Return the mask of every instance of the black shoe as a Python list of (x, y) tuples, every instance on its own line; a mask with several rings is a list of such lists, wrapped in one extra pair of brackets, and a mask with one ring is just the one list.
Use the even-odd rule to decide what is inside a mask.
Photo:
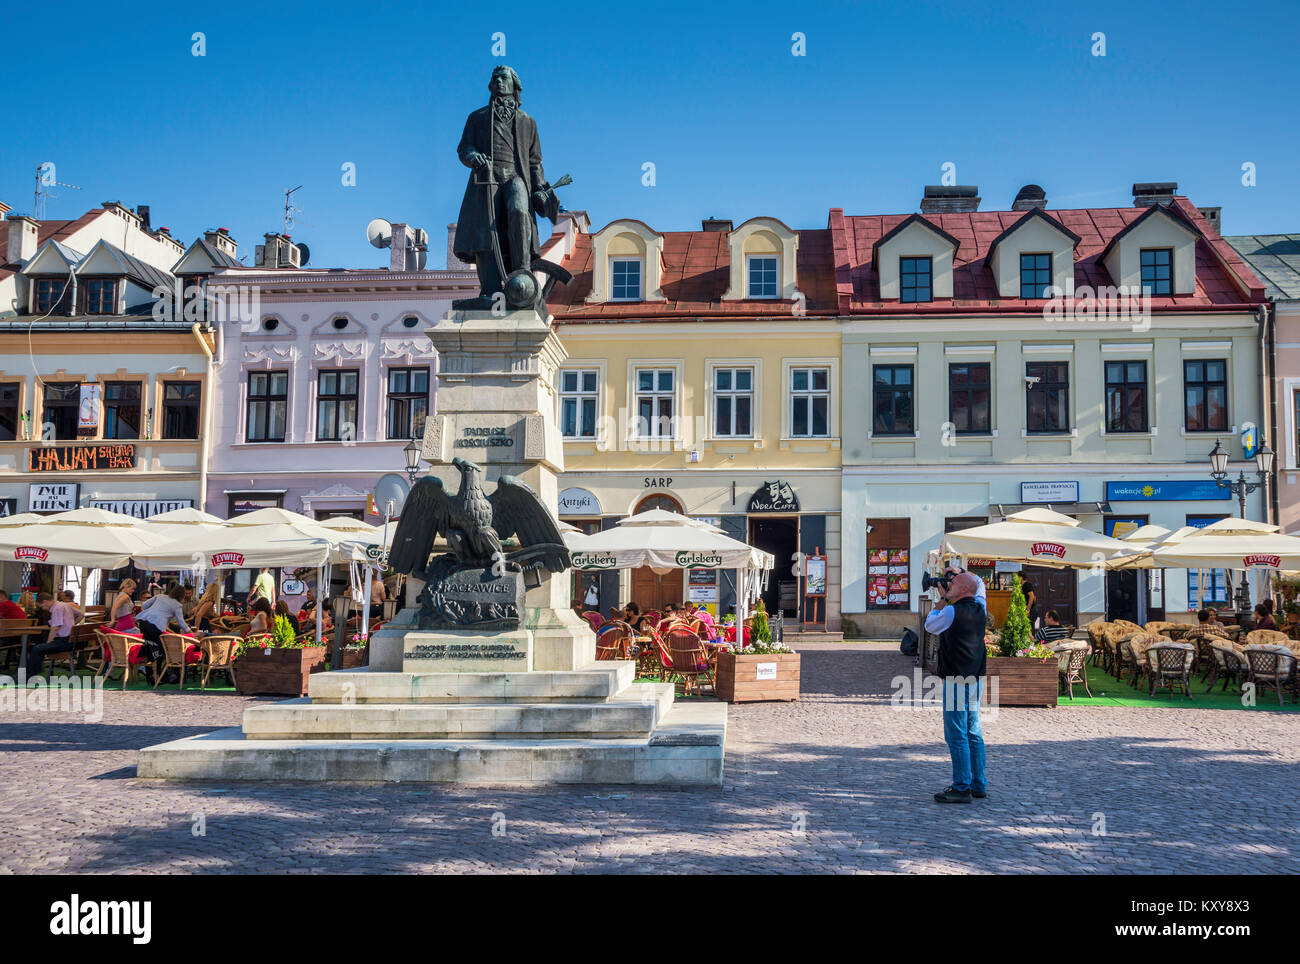
[(984, 799), (988, 797), (987, 791), (979, 791), (972, 789), (971, 792), (971, 796), (976, 799)]
[(958, 791), (949, 786), (944, 791), (934, 794), (934, 800), (938, 803), (960, 803), (969, 804), (973, 801), (971, 791)]

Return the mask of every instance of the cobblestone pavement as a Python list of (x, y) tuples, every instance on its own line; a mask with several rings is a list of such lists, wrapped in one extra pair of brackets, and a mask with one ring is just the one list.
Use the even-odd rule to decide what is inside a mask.
[[(138, 780), (134, 771), (137, 748), (237, 723), (248, 699), (225, 695), (106, 692), (104, 722), (89, 725), (73, 714), (0, 713), (0, 873), (239, 872), (911, 872), (1300, 873), (1300, 715), (1195, 709), (1075, 708), (1005, 710), (985, 727), (990, 757), (990, 798), (968, 806), (937, 806), (929, 795), (949, 782), (938, 714), (890, 709), (890, 679), (912, 668), (893, 648), (870, 644), (804, 645), (803, 698), (797, 703), (736, 706), (731, 711), (724, 787), (708, 791), (620, 787), (473, 789), (413, 785), (175, 784)], [(204, 835), (192, 832), (201, 816)]]

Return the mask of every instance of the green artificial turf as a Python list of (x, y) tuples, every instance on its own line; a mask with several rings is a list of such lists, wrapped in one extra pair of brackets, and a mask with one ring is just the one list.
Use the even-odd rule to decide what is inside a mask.
[[(224, 673), (214, 672), (205, 690), (200, 691), (199, 680), (191, 675), (186, 678), (184, 692), (230, 694), (235, 694), (235, 688)], [(121, 673), (114, 673), (112, 678), (104, 681), (104, 691), (122, 691)], [(153, 686), (144, 682), (143, 678), (138, 678), (127, 685), (126, 691), (152, 691)], [(53, 676), (54, 686), (65, 685), (68, 678), (66, 671), (56, 671)], [(166, 692), (171, 693), (177, 691), (177, 683), (162, 683), (156, 690), (159, 694)], [(8, 679), (0, 687), (4, 688), (14, 685), (14, 671), (10, 669), (0, 675)], [(87, 681), (93, 678), (94, 672), (87, 670), (80, 670), (77, 675), (81, 679)]]
[(1080, 706), (1181, 707), (1217, 709), (1277, 710), (1294, 711), (1300, 708), (1284, 686), (1283, 693), (1284, 704), (1279, 708), (1275, 689), (1260, 689), (1255, 692), (1255, 706), (1244, 706), (1239, 689), (1230, 682), (1225, 693), (1222, 681), (1217, 682), (1212, 693), (1194, 672), (1190, 680), (1191, 699), (1177, 691), (1161, 688), (1149, 696), (1146, 682), (1140, 691), (1125, 681), (1119, 681), (1099, 668), (1090, 664), (1085, 668), (1092, 695), (1089, 699), (1083, 685), (1075, 683), (1073, 700), (1063, 691), (1058, 698), (1058, 706)]

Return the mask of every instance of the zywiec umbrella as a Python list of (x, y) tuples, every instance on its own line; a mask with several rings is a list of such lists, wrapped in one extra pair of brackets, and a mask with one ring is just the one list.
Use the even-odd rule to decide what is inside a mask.
[(141, 521), (131, 516), (95, 508), (82, 508), (42, 517), (40, 523), (0, 526), (0, 558), (10, 561), (113, 570), (125, 566), (139, 553), (151, 551), (158, 545), (157, 536), (143, 527)]
[(51, 517), (37, 513), (28, 512), (16, 514), (12, 516), (0, 518), (0, 527), (9, 527), (39, 524), (44, 522)]
[(1229, 518), (1214, 522), (1189, 534), (1176, 544), (1157, 547), (1152, 554), (1155, 565), (1196, 569), (1287, 570), (1300, 568), (1300, 538), (1280, 533), (1277, 526), (1240, 519)]
[(950, 551), (969, 557), (1007, 561), (1057, 568), (1105, 566), (1110, 559), (1133, 554), (1134, 549), (1123, 542), (1082, 527), (1071, 517), (1048, 509), (1034, 508), (1009, 515), (1004, 521), (947, 534), (944, 538)]
[[(1162, 568), (1161, 564), (1156, 563), (1153, 558), (1154, 550), (1163, 546), (1175, 545), (1194, 532), (1199, 531), (1196, 527), (1184, 526), (1172, 532), (1155, 525), (1148, 525), (1140, 528), (1122, 540), (1136, 551), (1133, 555), (1115, 558), (1109, 561), (1110, 568), (1119, 569), (1143, 569)], [(1140, 537), (1145, 533), (1148, 538)]]

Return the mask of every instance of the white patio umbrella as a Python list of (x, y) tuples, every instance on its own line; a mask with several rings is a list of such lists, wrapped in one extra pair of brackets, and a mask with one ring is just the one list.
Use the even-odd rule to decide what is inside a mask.
[(8, 517), (0, 518), (0, 527), (10, 527), (37, 524), (45, 521), (50, 517), (37, 513), (28, 512), (24, 513), (19, 513)]
[(1135, 549), (1123, 542), (1082, 527), (1071, 517), (1046, 509), (1033, 508), (1010, 515), (1002, 522), (976, 527), (944, 535), (945, 543), (951, 551), (969, 557), (1019, 562), (1056, 568), (1104, 565), (1113, 558), (1133, 554)]
[[(1172, 532), (1155, 525), (1141, 527), (1123, 540), (1135, 550), (1134, 554), (1109, 560), (1109, 568), (1120, 569), (1144, 569), (1163, 568), (1162, 564), (1156, 562), (1153, 558), (1154, 549), (1176, 545), (1189, 535), (1198, 531), (1196, 527), (1184, 526)], [(1165, 533), (1146, 540), (1138, 538), (1139, 534), (1148, 529)]]
[(750, 596), (755, 595), (758, 584), (757, 574), (774, 566), (774, 556), (730, 537), (708, 524), (666, 511), (652, 510), (620, 520), (614, 527), (582, 537), (579, 548), (572, 553), (572, 568), (581, 571), (604, 571), (635, 568), (646, 566), (661, 572), (673, 569), (737, 569), (737, 623), (743, 623)]
[(1156, 565), (1202, 569), (1287, 570), (1300, 568), (1300, 538), (1252, 527), (1266, 525), (1261, 523), (1242, 525), (1243, 519), (1226, 519), (1197, 530), (1175, 544), (1158, 546), (1151, 555)]
[(151, 550), (157, 546), (157, 537), (142, 527), (140, 520), (127, 515), (94, 508), (83, 508), (43, 517), (38, 523), (0, 527), (0, 557), (8, 560), (83, 568), (114, 569), (127, 565), (136, 553)]

